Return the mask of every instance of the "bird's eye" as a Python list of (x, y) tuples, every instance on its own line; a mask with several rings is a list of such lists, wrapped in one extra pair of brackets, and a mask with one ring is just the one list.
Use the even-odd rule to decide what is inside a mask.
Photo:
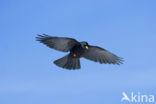
[(85, 46), (86, 49), (88, 49), (88, 46)]

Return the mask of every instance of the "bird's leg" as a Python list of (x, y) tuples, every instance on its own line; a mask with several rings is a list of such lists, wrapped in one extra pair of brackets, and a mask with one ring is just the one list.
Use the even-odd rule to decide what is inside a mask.
[(74, 52), (73, 56), (76, 57), (77, 56)]

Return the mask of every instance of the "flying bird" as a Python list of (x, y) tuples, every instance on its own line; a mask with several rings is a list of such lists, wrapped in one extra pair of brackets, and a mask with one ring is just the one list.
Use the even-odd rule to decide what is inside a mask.
[(49, 47), (59, 51), (66, 52), (70, 52), (67, 55), (55, 61), (54, 60), (54, 65), (55, 64), (60, 67), (71, 70), (80, 69), (80, 58), (85, 58), (93, 61), (98, 62), (102, 64), (114, 64), (118, 65), (122, 64), (123, 60), (123, 59), (108, 51), (107, 50), (97, 46), (93, 46), (88, 44), (87, 42), (83, 41), (84, 42), (79, 42), (76, 40), (72, 38), (62, 37), (49, 36), (49, 35), (44, 34), (42, 35), (38, 35), (36, 38), (36, 40), (44, 44)]

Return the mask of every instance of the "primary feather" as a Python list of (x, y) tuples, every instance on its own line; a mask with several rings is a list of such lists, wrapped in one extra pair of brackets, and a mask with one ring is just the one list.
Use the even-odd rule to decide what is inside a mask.
[(51, 48), (53, 48), (60, 51), (67, 52), (74, 46), (79, 43), (75, 40), (76, 39), (61, 37), (56, 37), (45, 35), (37, 35), (39, 36), (35, 38), (37, 38), (37, 41), (39, 41), (44, 44)]
[(98, 62), (102, 64), (103, 63), (108, 64), (106, 63), (111, 64), (115, 64), (119, 65), (122, 64), (122, 58), (121, 58), (110, 52), (102, 48), (95, 46), (89, 46), (88, 51), (87, 49), (83, 55), (83, 57), (94, 61), (97, 62)]

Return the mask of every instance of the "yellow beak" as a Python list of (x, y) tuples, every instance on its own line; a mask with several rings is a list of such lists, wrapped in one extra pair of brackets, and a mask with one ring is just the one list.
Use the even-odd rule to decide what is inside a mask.
[(88, 46), (85, 46), (86, 49), (88, 49)]

